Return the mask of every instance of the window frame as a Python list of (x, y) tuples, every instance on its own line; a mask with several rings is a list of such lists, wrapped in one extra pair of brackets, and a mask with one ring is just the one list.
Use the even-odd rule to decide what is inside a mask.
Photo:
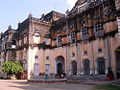
[(89, 34), (88, 29), (89, 28), (86, 27), (82, 28), (82, 32), (81, 30), (82, 35), (80, 36), (82, 36), (82, 40), (88, 40), (89, 38)]
[(75, 43), (76, 41), (76, 32), (74, 31), (73, 30), (70, 34), (70, 43)]
[(95, 37), (100, 37), (104, 35), (104, 33), (103, 24), (100, 22), (99, 22), (95, 24), (94, 29)]
[(59, 36), (57, 38), (57, 46), (62, 46), (62, 38), (63, 37)]

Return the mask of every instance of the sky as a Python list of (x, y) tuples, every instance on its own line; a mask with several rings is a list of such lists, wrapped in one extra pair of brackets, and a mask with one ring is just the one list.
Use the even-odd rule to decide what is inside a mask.
[(27, 19), (28, 16), (31, 12), (33, 16), (33, 17), (40, 18), (43, 13), (45, 14), (48, 13), (53, 10), (63, 13), (66, 13), (64, 12), (68, 9), (71, 10), (77, 0), (0, 0), (0, 32), (2, 32), (6, 31), (9, 25), (13, 25), (12, 26), (13, 29), (17, 29), (18, 23), (24, 21), (26, 19)]

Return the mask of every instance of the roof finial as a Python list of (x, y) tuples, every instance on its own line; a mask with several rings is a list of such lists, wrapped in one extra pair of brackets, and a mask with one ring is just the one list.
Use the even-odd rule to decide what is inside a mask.
[(32, 18), (32, 14), (30, 13), (28, 17), (28, 18)]
[(18, 26), (22, 23), (19, 21), (18, 24)]
[(66, 11), (66, 15), (68, 15), (70, 12), (68, 8)]
[(10, 24), (8, 27), (8, 30), (12, 29), (12, 26)]

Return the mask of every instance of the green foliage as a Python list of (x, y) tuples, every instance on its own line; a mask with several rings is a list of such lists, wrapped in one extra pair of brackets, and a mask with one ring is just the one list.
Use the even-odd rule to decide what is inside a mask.
[(108, 85), (103, 85), (97, 86), (91, 89), (94, 90), (120, 90), (120, 88), (116, 86), (111, 84), (106, 84)]
[(23, 67), (21, 62), (17, 62), (17, 61), (12, 62), (8, 61), (9, 62), (5, 62), (2, 67), (2, 71), (7, 73), (8, 74), (12, 74), (23, 73)]

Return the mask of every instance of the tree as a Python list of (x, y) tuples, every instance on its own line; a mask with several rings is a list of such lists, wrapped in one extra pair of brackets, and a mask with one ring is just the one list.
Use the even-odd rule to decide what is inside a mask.
[(23, 67), (21, 63), (22, 62), (16, 61), (13, 62), (7, 61), (3, 64), (2, 69), (2, 71), (7, 73), (8, 74), (12, 74), (23, 73)]

